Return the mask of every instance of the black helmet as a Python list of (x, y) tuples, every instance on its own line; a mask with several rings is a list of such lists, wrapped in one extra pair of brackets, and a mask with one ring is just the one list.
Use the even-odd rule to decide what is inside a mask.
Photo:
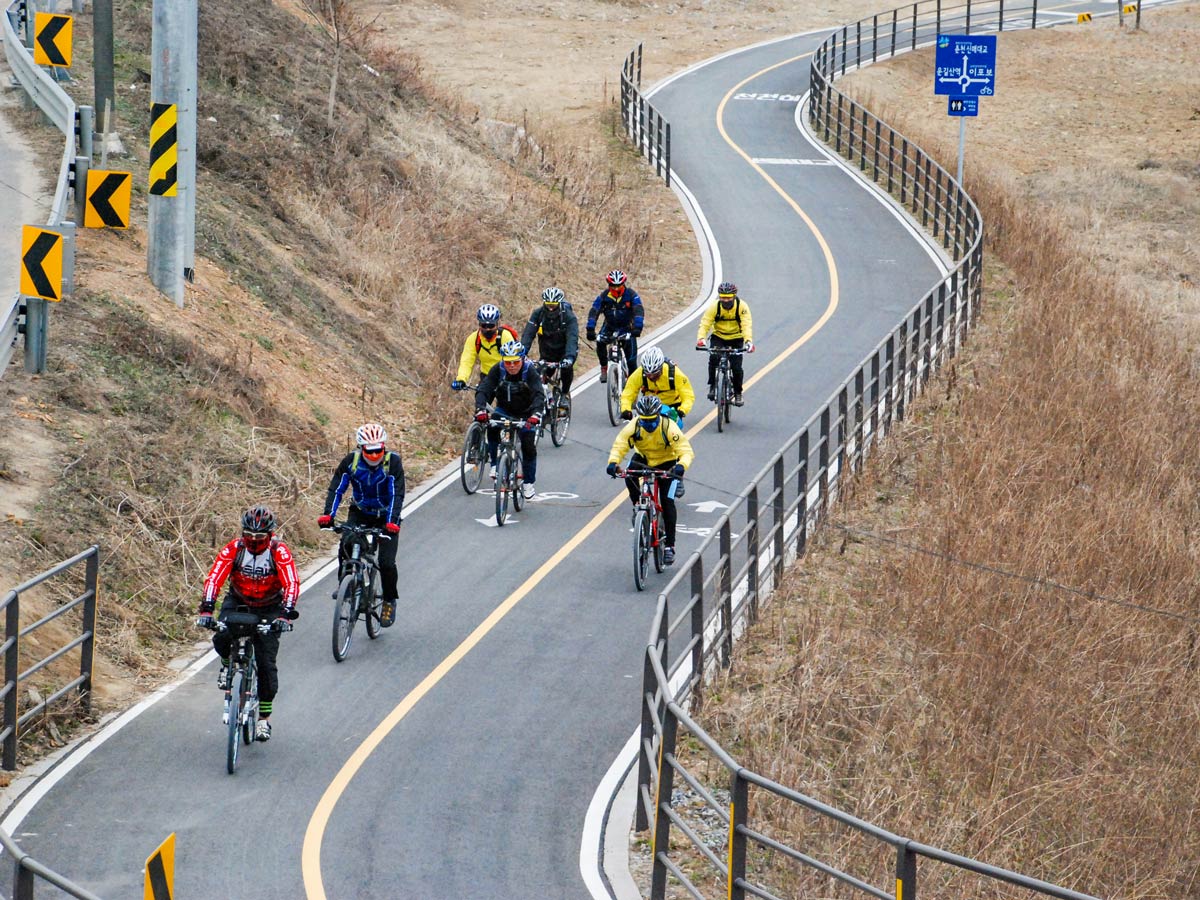
[(661, 400), (657, 395), (651, 394), (643, 394), (637, 400), (634, 405), (634, 410), (639, 418), (655, 418), (661, 414), (662, 405)]
[(722, 297), (735, 297), (738, 293), (738, 289), (735, 283), (724, 281), (718, 287), (718, 295)]
[(242, 518), (242, 527), (244, 531), (257, 533), (274, 532), (277, 523), (274, 513), (264, 505), (257, 505), (245, 511)]

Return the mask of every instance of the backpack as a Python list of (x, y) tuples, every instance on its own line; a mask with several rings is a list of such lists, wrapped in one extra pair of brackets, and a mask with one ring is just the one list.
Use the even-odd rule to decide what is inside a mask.
[[(740, 315), (742, 302), (739, 296), (735, 300), (734, 310), (735, 314), (735, 320), (739, 328), (741, 327), (741, 319)], [(722, 311), (718, 301), (718, 305), (717, 316)], [(714, 317), (714, 327), (715, 325), (716, 317)]]
[[(505, 324), (499, 324), (497, 332), (497, 340), (496, 345), (498, 351), (500, 346), (505, 342), (501, 340), (501, 332), (507, 330), (512, 336), (512, 340), (519, 341), (520, 337), (512, 326)], [(482, 349), (482, 339), (479, 333), (478, 329), (475, 330), (475, 351), (477, 355)]]

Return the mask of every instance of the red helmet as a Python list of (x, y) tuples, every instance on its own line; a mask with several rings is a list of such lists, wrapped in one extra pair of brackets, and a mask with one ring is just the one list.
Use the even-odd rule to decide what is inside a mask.
[(611, 270), (606, 277), (607, 283), (611, 286), (621, 286), (625, 284), (627, 277), (625, 272), (619, 269)]

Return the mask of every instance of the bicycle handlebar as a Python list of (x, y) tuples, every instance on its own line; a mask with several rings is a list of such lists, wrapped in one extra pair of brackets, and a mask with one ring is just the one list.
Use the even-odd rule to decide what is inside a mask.
[(706, 345), (704, 346), (696, 346), (695, 349), (698, 352), (706, 352), (712, 354), (735, 355), (742, 355), (746, 353), (744, 348), (739, 349), (731, 348), (719, 348)]
[(392, 536), (383, 529), (355, 524), (348, 522), (321, 527), (321, 530), (329, 530), (339, 534), (345, 532), (349, 532), (353, 534), (362, 534), (373, 535), (384, 540), (391, 540)]
[(541, 359), (535, 361), (535, 365), (544, 369), (562, 369), (567, 368), (574, 363), (569, 364), (564, 361), (556, 361), (540, 360)]
[(618, 468), (612, 477), (617, 478), (623, 478), (630, 475), (639, 476), (654, 475), (661, 478), (669, 478), (679, 480), (683, 478), (678, 478), (669, 470), (658, 469), (646, 467), (632, 467), (632, 466), (624, 469)]

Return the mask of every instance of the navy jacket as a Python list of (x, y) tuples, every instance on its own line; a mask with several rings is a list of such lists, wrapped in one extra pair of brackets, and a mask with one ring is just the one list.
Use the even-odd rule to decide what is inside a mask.
[(598, 316), (604, 316), (606, 328), (611, 331), (629, 330), (635, 337), (641, 335), (644, 319), (644, 311), (642, 301), (636, 291), (626, 286), (625, 292), (619, 300), (610, 296), (607, 289), (597, 296), (591, 307), (587, 322), (587, 331), (594, 331)]
[(516, 418), (527, 418), (533, 415), (541, 415), (545, 405), (545, 396), (541, 377), (531, 360), (524, 359), (520, 373), (512, 377), (505, 371), (503, 361), (492, 368), (476, 390), (476, 408), (481, 410), (489, 403), (494, 403), (497, 410)]

